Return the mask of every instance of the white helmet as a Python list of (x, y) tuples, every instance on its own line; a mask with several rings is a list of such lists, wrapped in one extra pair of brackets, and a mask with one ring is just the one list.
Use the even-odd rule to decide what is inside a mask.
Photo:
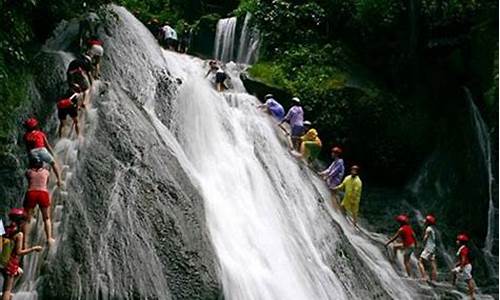
[(301, 102), (299, 98), (297, 97), (293, 97), (292, 100), (292, 102), (300, 103)]
[(103, 57), (102, 56), (104, 51), (102, 46), (93, 44), (95, 45), (92, 45), (88, 52), (90, 56), (94, 57), (95, 56)]
[(307, 120), (303, 122), (303, 125), (310, 126), (313, 124), (309, 121)]

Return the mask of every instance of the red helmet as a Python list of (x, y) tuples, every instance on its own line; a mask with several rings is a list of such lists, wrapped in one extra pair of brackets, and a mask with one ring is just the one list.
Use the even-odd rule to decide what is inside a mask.
[(465, 242), (469, 241), (469, 238), (467, 234), (463, 233), (461, 235), (460, 233), (457, 237), (457, 240), (461, 242)]
[(12, 208), (8, 214), (9, 218), (13, 219), (24, 218), (26, 216), (23, 208)]
[(338, 155), (342, 154), (342, 150), (341, 148), (336, 146), (337, 147), (333, 147), (331, 150), (332, 152)]
[(396, 216), (395, 219), (398, 223), (404, 224), (408, 224), (409, 222), (409, 217), (407, 215), (403, 214)]
[(38, 120), (34, 118), (30, 118), (26, 120), (25, 123), (24, 123), (27, 129), (33, 129), (37, 127), (38, 125)]
[(436, 217), (434, 215), (430, 214), (425, 217), (425, 223), (431, 225), (435, 225), (436, 223)]

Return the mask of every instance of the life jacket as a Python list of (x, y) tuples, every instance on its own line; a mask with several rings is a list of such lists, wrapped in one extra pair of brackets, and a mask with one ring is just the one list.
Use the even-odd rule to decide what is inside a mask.
[(41, 148), (45, 147), (45, 135), (42, 131), (38, 130), (33, 130), (24, 134), (24, 139), (27, 145), (30, 150), (32, 149)]
[(415, 244), (414, 232), (410, 225), (407, 224), (400, 227), (400, 237), (402, 240), (403, 244), (405, 247), (409, 247)]
[(11, 224), (5, 228), (6, 233), (2, 236), (0, 238), (1, 245), (0, 262), (0, 268), (3, 268), (2, 269), (6, 267), (11, 257), (14, 250), (15, 245), (15, 241), (13, 239), (14, 235), (19, 232), (18, 228), (15, 224)]

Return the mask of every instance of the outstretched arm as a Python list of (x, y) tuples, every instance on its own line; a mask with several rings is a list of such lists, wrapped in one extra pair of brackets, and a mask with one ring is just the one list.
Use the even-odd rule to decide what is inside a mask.
[(19, 256), (22, 256), (30, 253), (34, 251), (38, 251), (37, 252), (42, 250), (42, 247), (40, 246), (35, 246), (28, 248), (24, 249), (22, 248), (23, 244), (23, 233), (21, 232), (17, 234), (16, 233), (15, 240), (16, 249), (15, 247), (16, 254)]
[(389, 245), (390, 244), (396, 240), (399, 236), (399, 230), (398, 230), (395, 235), (390, 238), (385, 244), (385, 246)]

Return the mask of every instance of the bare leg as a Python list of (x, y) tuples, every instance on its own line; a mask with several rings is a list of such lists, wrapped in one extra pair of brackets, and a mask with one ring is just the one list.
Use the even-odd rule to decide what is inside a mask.
[(411, 255), (406, 255), (404, 258), (404, 263), (406, 271), (408, 275), (408, 277), (412, 277), (411, 274), (410, 256)]
[(452, 284), (455, 285), (456, 285), (457, 276), (456, 272), (452, 271)]
[(419, 258), (418, 266), (422, 277), (424, 280), (428, 280), (428, 278), (427, 274), (425, 270), (424, 260), (421, 258)]
[(435, 259), (431, 261), (431, 278), (433, 281), (437, 281), (437, 265)]
[(469, 295), (472, 300), (475, 299), (474, 292), (474, 283), (473, 279), (471, 279), (467, 281), (468, 288), (469, 292)]
[(4, 281), (3, 291), (2, 300), (11, 300), (12, 298), (11, 292), (13, 287), (14, 279), (14, 277), (12, 276), (6, 276), (5, 280)]
[(78, 116), (74, 118), (73, 119), (73, 124), (75, 128), (75, 132), (76, 132), (78, 138), (80, 136), (79, 125), (78, 120)]
[(62, 184), (62, 182), (60, 174), (60, 170), (56, 161), (54, 160), (51, 164), (52, 167), (54, 171), (55, 175), (57, 179), (57, 185), (60, 187)]
[(25, 208), (27, 212), (27, 219), (22, 226), (23, 238), (23, 249), (27, 248), (26, 240), (30, 232), (31, 227), (31, 223), (33, 212), (33, 208), (29, 209), (27, 209)]
[(47, 242), (51, 245), (53, 244), (54, 240), (52, 236), (52, 227), (50, 215), (50, 206), (48, 207), (43, 207), (39, 208), (41, 209), (44, 225), (45, 232), (46, 234)]
[(61, 138), (62, 134), (63, 127), (65, 126), (65, 120), (60, 120), (58, 131), (58, 137)]

